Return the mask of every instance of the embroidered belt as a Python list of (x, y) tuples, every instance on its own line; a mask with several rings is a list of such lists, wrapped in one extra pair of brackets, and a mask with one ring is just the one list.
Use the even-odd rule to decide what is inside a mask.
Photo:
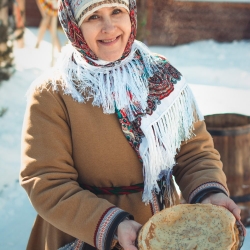
[(141, 183), (137, 184), (129, 186), (111, 187), (99, 187), (82, 184), (81, 187), (86, 190), (88, 190), (93, 193), (97, 195), (103, 194), (116, 195), (124, 195), (134, 193), (142, 192), (144, 188), (144, 183)]

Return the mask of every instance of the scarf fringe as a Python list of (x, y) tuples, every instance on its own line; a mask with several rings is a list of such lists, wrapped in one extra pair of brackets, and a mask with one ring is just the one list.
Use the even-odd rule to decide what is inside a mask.
[[(148, 85), (148, 78), (154, 75), (154, 72), (159, 70), (159, 59), (153, 55), (147, 47), (139, 41), (135, 41), (129, 56), (114, 66), (110, 67), (105, 67), (106, 62), (98, 60), (98, 64), (103, 63), (104, 65), (98, 66), (93, 66), (86, 62), (74, 48), (70, 45), (65, 46), (61, 55), (58, 59), (56, 66), (42, 78), (51, 80), (45, 85), (41, 85), (41, 78), (35, 80), (30, 92), (33, 92), (34, 88), (41, 90), (50, 86), (54, 90), (58, 90), (58, 84), (63, 90), (64, 94), (71, 95), (75, 101), (84, 103), (92, 99), (92, 105), (102, 107), (105, 114), (115, 113), (115, 109), (124, 109), (127, 114), (130, 121), (135, 119), (134, 113), (144, 113), (147, 107)], [(141, 55), (141, 60), (138, 59)]]
[(171, 187), (171, 175), (173, 167), (176, 164), (175, 157), (181, 146), (181, 143), (188, 140), (194, 136), (193, 129), (194, 129), (193, 124), (196, 122), (205, 119), (199, 110), (190, 88), (186, 85), (184, 89), (180, 93), (171, 106), (162, 114), (160, 118), (153, 123), (145, 135), (148, 145), (142, 156), (144, 171), (144, 184), (143, 201), (147, 204), (153, 200), (152, 192), (160, 193), (160, 190), (157, 181), (164, 177), (165, 177), (167, 198), (169, 199), (170, 205), (174, 205), (173, 196), (173, 191)]

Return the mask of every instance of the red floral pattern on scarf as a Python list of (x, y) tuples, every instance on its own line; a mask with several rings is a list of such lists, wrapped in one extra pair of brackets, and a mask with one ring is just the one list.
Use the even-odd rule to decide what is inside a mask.
[(154, 76), (149, 78), (149, 93), (147, 101), (148, 106), (147, 106), (145, 114), (143, 113), (136, 113), (134, 114), (136, 118), (131, 122), (130, 122), (124, 109), (122, 110), (116, 110), (116, 114), (121, 125), (122, 130), (125, 136), (129, 143), (136, 152), (138, 157), (141, 162), (142, 160), (139, 151), (140, 144), (142, 139), (145, 135), (141, 129), (141, 121), (142, 117), (146, 114), (151, 115), (157, 108), (157, 106), (161, 104), (161, 100), (170, 95), (174, 90), (174, 86), (181, 78), (181, 73), (176, 69), (169, 63), (168, 63), (164, 57), (159, 57), (162, 61), (161, 67), (161, 71), (157, 71)]

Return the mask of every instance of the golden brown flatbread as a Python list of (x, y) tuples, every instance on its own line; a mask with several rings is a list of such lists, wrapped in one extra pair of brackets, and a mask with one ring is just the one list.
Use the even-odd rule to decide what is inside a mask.
[(220, 206), (216, 206), (211, 204), (180, 204), (164, 210), (154, 215), (141, 229), (138, 236), (138, 246), (139, 250), (237, 250), (239, 246), (239, 231), (236, 225), (236, 219), (228, 210)]

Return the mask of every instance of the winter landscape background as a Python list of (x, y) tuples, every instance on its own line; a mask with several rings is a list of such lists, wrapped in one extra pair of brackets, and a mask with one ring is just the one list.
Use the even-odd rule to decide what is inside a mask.
[[(45, 70), (50, 67), (51, 57), (51, 46), (49, 33), (46, 34), (42, 43), (39, 49), (35, 49), (37, 30), (36, 28), (26, 28), (25, 33), (25, 47), (21, 49), (15, 47), (14, 51), (16, 71), (9, 81), (4, 81), (0, 87), (0, 108), (7, 108), (6, 114), (0, 118), (0, 243), (0, 250), (25, 250), (29, 235), (36, 213), (30, 203), (24, 190), (20, 187), (18, 178), (20, 167), (20, 140), (23, 117), (26, 103), (25, 94), (31, 82)], [(189, 83), (204, 115), (219, 113), (230, 113), (230, 112), (250, 115), (250, 41), (236, 41), (228, 43), (221, 43), (211, 40), (206, 40), (173, 47), (166, 47), (152, 46), (150, 50), (165, 55), (168, 59), (185, 77)], [(247, 228), (248, 234), (241, 250), (250, 250), (250, 228)], [(59, 31), (59, 37), (62, 45), (66, 45), (66, 39), (62, 31)]]

